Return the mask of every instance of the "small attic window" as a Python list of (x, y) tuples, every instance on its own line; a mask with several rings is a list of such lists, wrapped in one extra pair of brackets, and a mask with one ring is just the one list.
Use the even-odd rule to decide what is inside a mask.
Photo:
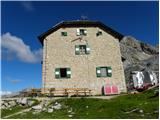
[(101, 35), (102, 35), (102, 31), (98, 31), (96, 34), (97, 37)]
[(85, 29), (77, 29), (77, 36), (83, 35), (86, 36), (87, 34), (87, 30)]
[(67, 36), (67, 32), (61, 32), (61, 36)]

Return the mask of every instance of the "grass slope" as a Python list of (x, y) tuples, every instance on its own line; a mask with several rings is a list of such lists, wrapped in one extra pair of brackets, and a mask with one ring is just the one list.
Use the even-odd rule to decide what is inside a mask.
[[(154, 112), (159, 110), (159, 97), (157, 96), (154, 97), (154, 89), (137, 94), (132, 94), (120, 96), (119, 97), (108, 100), (101, 99), (87, 98), (73, 98), (56, 100), (63, 105), (63, 109), (59, 110), (54, 110), (54, 112), (52, 113), (43, 112), (35, 114), (34, 115), (32, 111), (18, 115), (16, 115), (10, 118), (21, 118), (25, 119), (26, 118), (30, 119), (37, 118), (45, 119), (56, 118), (64, 118), (62, 119), (71, 118), (67, 115), (71, 115), (71, 113), (67, 113), (72, 107), (72, 118), (78, 119), (80, 118), (87, 119), (93, 119), (97, 118), (98, 119), (103, 118), (107, 119), (108, 118), (121, 119), (125, 118), (126, 119), (158, 119), (158, 116), (159, 112)], [(130, 113), (126, 113), (135, 109), (139, 109), (138, 110)]]
[[(17, 105), (8, 109), (5, 109), (1, 110), (1, 118), (2, 118), (9, 115), (16, 113), (27, 108), (29, 108), (29, 106), (23, 106)], [(32, 106), (39, 104), (38, 100), (32, 99), (27, 99), (30, 100), (34, 101), (34, 104)]]

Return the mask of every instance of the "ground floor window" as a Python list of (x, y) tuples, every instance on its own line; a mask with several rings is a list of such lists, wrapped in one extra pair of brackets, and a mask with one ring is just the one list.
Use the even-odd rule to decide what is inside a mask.
[(58, 78), (56, 79), (61, 78), (71, 78), (71, 69), (69, 68), (56, 68), (55, 71), (55, 78)]
[(112, 75), (112, 69), (109, 65), (109, 67), (97, 67), (96, 69), (97, 77), (111, 77)]

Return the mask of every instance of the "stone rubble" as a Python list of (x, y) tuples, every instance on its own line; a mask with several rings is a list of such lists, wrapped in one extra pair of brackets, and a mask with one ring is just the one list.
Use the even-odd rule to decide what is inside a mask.
[(74, 116), (72, 115), (68, 115), (69, 118), (70, 116), (70, 118)]
[(139, 110), (140, 113), (143, 113), (143, 110)]
[(53, 111), (53, 109), (49, 108), (48, 111), (48, 113), (52, 113)]
[(40, 105), (33, 106), (32, 109), (35, 110), (42, 110), (42, 106), (39, 104)]
[(62, 108), (62, 105), (60, 103), (56, 102), (52, 107), (54, 109), (58, 110)]

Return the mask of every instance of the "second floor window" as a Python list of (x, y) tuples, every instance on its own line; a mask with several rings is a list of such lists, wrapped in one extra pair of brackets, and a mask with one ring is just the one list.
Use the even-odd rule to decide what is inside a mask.
[(75, 54), (78, 55), (90, 54), (90, 49), (89, 45), (75, 45)]

